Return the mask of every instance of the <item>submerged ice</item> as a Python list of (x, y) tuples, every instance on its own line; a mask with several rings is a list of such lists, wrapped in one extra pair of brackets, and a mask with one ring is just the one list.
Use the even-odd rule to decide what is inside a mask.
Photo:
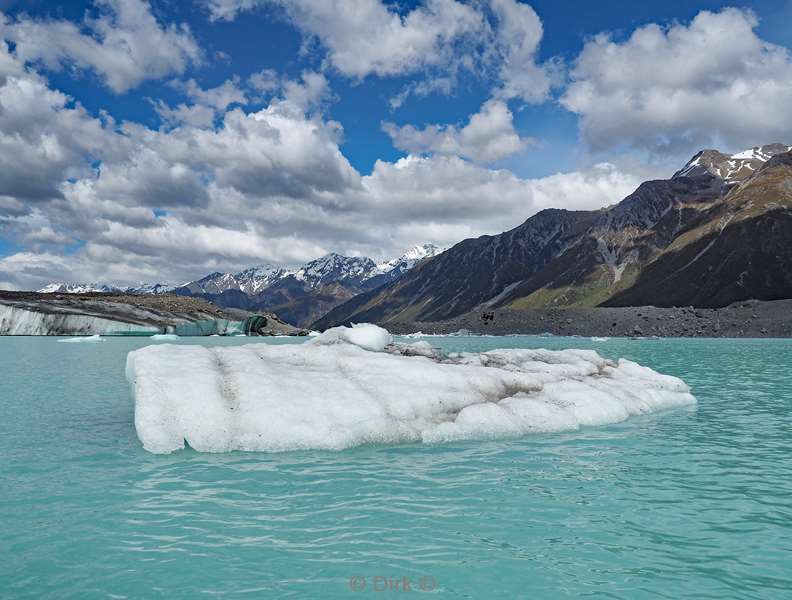
[(632, 416), (696, 403), (685, 382), (675, 377), (661, 374), (627, 360), (609, 361), (590, 350), (559, 351), (516, 349), (444, 355), (425, 341), (412, 344), (394, 343), (388, 331), (370, 324), (349, 328), (334, 328), (300, 345), (255, 344), (233, 347), (153, 345), (128, 354), (127, 375), (135, 401), (135, 424), (138, 435), (147, 451), (164, 454), (183, 448), (186, 442), (197, 451), (220, 452), (235, 450), (280, 451), (303, 449), (342, 449), (363, 444), (413, 442), (432, 443), (459, 439), (508, 437), (537, 432), (556, 432), (623, 421)]

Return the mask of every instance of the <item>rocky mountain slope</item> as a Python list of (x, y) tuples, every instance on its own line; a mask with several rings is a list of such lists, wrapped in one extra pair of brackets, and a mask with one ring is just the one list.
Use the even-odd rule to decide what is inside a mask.
[(321, 327), (339, 318), (343, 321), (348, 315), (361, 322), (393, 319), (402, 320), (441, 320), (468, 310), (474, 306), (494, 299), (507, 292), (527, 274), (538, 272), (579, 237), (598, 216), (599, 212), (577, 212), (549, 209), (537, 214), (515, 229), (496, 236), (487, 236), (465, 240), (439, 256), (425, 262), (390, 285), (362, 294), (334, 310), (318, 322)]
[(699, 153), (670, 179), (645, 182), (629, 196), (613, 207), (593, 212), (553, 210), (539, 212), (517, 228), (499, 235), (463, 241), (393, 283), (351, 299), (314, 323), (317, 328), (348, 322), (439, 321), (470, 311), (507, 307), (517, 309), (537, 308), (648, 305), (664, 306), (687, 305), (714, 307), (749, 298), (771, 299), (791, 297), (792, 226), (792, 146), (773, 144), (730, 155), (707, 149)]
[(626, 306), (652, 303), (657, 306), (672, 306), (689, 305), (704, 307), (718, 307), (749, 298), (768, 300), (792, 298), (792, 151), (772, 156), (752, 175), (730, 190), (723, 200), (708, 206), (688, 222), (688, 226), (644, 267), (632, 286), (615, 294), (603, 304), (610, 306)]

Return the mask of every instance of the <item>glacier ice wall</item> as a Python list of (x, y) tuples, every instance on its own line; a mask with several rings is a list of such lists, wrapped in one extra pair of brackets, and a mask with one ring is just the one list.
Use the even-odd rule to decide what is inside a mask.
[(254, 344), (236, 347), (215, 347), (162, 345), (146, 347), (128, 354), (126, 372), (135, 402), (135, 427), (145, 449), (155, 453), (167, 453), (183, 448), (186, 441), (195, 451), (282, 451), (300, 449), (342, 449), (362, 444), (413, 442), (431, 443), (460, 439), (518, 436), (534, 432), (558, 432), (622, 421), (632, 416), (696, 403), (685, 382), (623, 359), (613, 363), (588, 350), (502, 350), (444, 355), (424, 342), (415, 345), (393, 344), (388, 332), (371, 325), (354, 328), (335, 328), (303, 344), (281, 346)]
[[(215, 334), (226, 335), (241, 332), (241, 322), (223, 319), (212, 319), (176, 322), (166, 322), (164, 318), (161, 326), (133, 323), (92, 315), (63, 312), (40, 312), (14, 306), (0, 304), (0, 335), (141, 335), (163, 333), (184, 336), (203, 336)], [(157, 316), (147, 313), (150, 318)]]
[(136, 333), (155, 333), (159, 331), (158, 327), (140, 325), (122, 322), (95, 316), (64, 313), (48, 313), (26, 310), (22, 308), (0, 304), (0, 335), (90, 335), (103, 334), (114, 335)]
[(182, 336), (231, 335), (242, 333), (242, 322), (223, 319), (211, 319), (196, 321), (179, 323), (166, 327), (166, 333)]

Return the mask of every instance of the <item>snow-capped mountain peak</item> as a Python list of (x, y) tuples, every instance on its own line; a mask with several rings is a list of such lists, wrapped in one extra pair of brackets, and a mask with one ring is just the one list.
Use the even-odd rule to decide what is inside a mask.
[(38, 293), (68, 293), (66, 291), (68, 287), (67, 284), (57, 282), (53, 282), (38, 290)]
[(400, 269), (403, 272), (411, 269), (419, 262), (427, 258), (434, 257), (445, 250), (431, 243), (417, 245), (411, 248), (399, 257), (386, 261), (380, 263), (376, 265), (376, 273), (379, 274), (389, 273), (396, 269)]
[(125, 288), (125, 291), (132, 294), (151, 295), (156, 295), (165, 294), (171, 292), (175, 289), (172, 285), (165, 283), (142, 283), (142, 282), (137, 285)]
[(751, 148), (738, 153), (729, 155), (715, 150), (704, 150), (696, 154), (681, 170), (674, 174), (673, 178), (684, 177), (694, 177), (708, 173), (717, 176), (729, 184), (737, 183), (751, 176), (757, 169), (774, 155), (784, 153), (792, 150), (792, 146), (776, 143)]
[(99, 283), (77, 283), (79, 284), (54, 282), (49, 284), (38, 290), (39, 293), (79, 294), (84, 293), (98, 292), (103, 293), (116, 293), (121, 292), (133, 294), (148, 294), (155, 295), (167, 293), (173, 291), (174, 287), (168, 284), (162, 283), (140, 283), (134, 286), (121, 287), (115, 285)]
[(104, 292), (102, 293), (122, 291), (118, 287), (110, 285), (98, 283), (82, 283), (76, 284), (55, 282), (47, 285), (37, 291), (40, 293), (51, 293), (74, 294), (96, 292)]
[(349, 279), (364, 279), (377, 265), (368, 257), (348, 257), (333, 252), (309, 262), (293, 273), (294, 277), (311, 285)]
[(254, 295), (259, 293), (276, 281), (282, 278), (286, 272), (283, 268), (268, 264), (262, 264), (243, 270), (234, 276), (240, 290), (249, 295)]
[(742, 152), (731, 155), (731, 159), (738, 160), (758, 160), (764, 163), (774, 155), (792, 150), (792, 146), (788, 146), (781, 144), (772, 144), (765, 146), (751, 148)]

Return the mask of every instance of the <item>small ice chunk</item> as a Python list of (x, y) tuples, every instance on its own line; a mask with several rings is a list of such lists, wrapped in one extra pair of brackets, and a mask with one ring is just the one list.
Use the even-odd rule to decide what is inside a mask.
[(378, 352), (382, 351), (387, 346), (393, 342), (393, 338), (387, 330), (372, 324), (353, 324), (352, 327), (336, 327), (329, 329), (309, 342), (316, 345), (332, 345), (342, 343), (348, 343), (369, 351)]
[(150, 340), (155, 341), (175, 341), (180, 339), (180, 336), (175, 334), (155, 334), (150, 337)]
[(103, 342), (106, 340), (97, 334), (85, 337), (73, 337), (56, 340), (59, 342), (74, 343), (88, 342), (89, 343)]
[(685, 382), (626, 360), (609, 361), (592, 350), (509, 349), (444, 355), (425, 342), (393, 345), (388, 331), (372, 325), (349, 328), (334, 328), (304, 344), (288, 345), (252, 344), (233, 347), (212, 347), (180, 345), (151, 345), (128, 354), (126, 373), (135, 402), (135, 427), (144, 447), (154, 453), (167, 453), (183, 448), (186, 441), (195, 451), (281, 451), (301, 449), (341, 449), (372, 443), (425, 442), (517, 436), (535, 432), (557, 432), (622, 421), (632, 416), (696, 403)]
[(591, 341), (598, 342), (605, 342), (610, 340), (610, 338), (608, 337), (602, 337), (594, 336), (590, 338)]

